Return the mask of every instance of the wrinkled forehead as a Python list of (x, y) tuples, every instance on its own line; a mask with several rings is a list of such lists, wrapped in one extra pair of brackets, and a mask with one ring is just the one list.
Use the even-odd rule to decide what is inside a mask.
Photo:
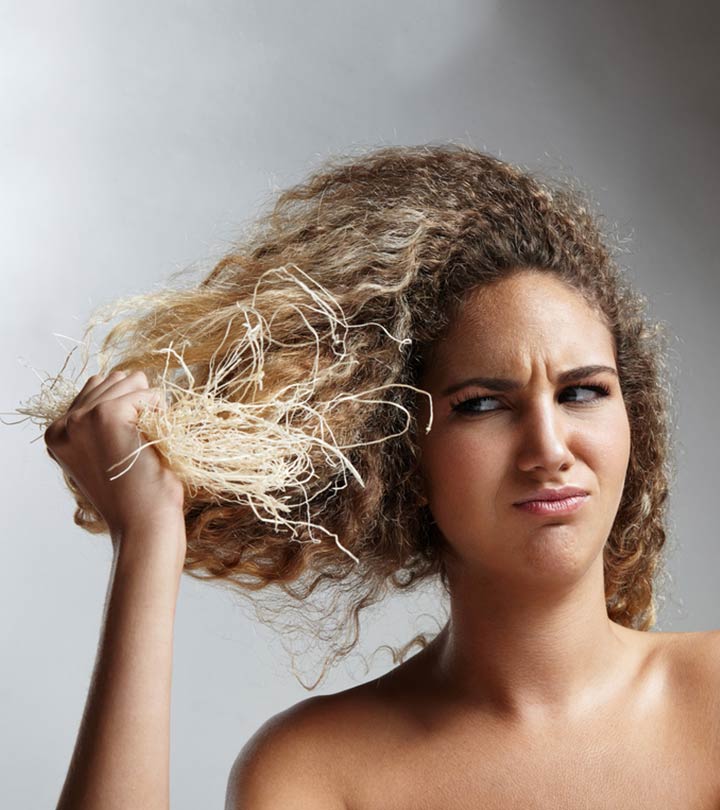
[(470, 291), (452, 313), (447, 330), (427, 353), (424, 368), (426, 377), (435, 367), (450, 368), (481, 364), (489, 374), (520, 368), (532, 363), (545, 362), (551, 365), (584, 365), (603, 362), (608, 364), (615, 361), (615, 342), (602, 311), (581, 293), (553, 276), (536, 273), (523, 274)]

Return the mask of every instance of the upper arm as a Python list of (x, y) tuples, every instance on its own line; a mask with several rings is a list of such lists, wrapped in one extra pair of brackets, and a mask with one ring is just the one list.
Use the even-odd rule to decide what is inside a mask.
[(312, 697), (270, 718), (248, 741), (235, 759), (229, 775), (226, 795), (225, 810), (304, 810), (309, 807), (315, 810), (345, 810), (336, 779), (332, 778), (333, 768), (324, 721), (316, 716), (314, 709), (319, 698)]

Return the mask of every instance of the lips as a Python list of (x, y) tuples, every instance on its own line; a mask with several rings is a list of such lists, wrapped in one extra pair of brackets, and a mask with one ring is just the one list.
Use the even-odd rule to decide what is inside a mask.
[(589, 495), (586, 489), (573, 486), (567, 486), (560, 488), (545, 488), (534, 491), (530, 493), (514, 504), (518, 505), (532, 501), (553, 501), (566, 499), (571, 497), (584, 496)]

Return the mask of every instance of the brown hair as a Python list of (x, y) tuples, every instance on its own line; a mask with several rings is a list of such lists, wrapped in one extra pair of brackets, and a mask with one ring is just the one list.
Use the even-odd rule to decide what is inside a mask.
[[(346, 349), (357, 361), (325, 396), (399, 383), (416, 386), (431, 347), (444, 333), (468, 291), (526, 267), (551, 272), (580, 292), (602, 315), (614, 337), (619, 376), (631, 428), (632, 447), (622, 500), (603, 552), (607, 613), (614, 622), (645, 631), (657, 621), (654, 591), (661, 568), (670, 475), (670, 395), (663, 329), (646, 315), (646, 301), (622, 275), (587, 196), (569, 182), (545, 179), (464, 145), (389, 146), (361, 155), (329, 159), (304, 181), (280, 193), (274, 205), (193, 290), (167, 294), (143, 318), (123, 325), (128, 339), (116, 368), (145, 370), (151, 382), (167, 359), (151, 352), (181, 334), (187, 342), (186, 361), (200, 376), (220, 343), (228, 320), (218, 316), (251, 294), (258, 279), (269, 269), (291, 264), (301, 268), (333, 295), (351, 323), (381, 324), (410, 348), (389, 344), (375, 325), (351, 330)], [(348, 454), (366, 484), (353, 480), (336, 494), (322, 481), (327, 493), (316, 502), (316, 514), (359, 560), (357, 564), (332, 543), (287, 542), (244, 505), (222, 503), (199, 492), (185, 502), (188, 549), (185, 570), (191, 575), (255, 592), (272, 584), (291, 597), (300, 615), (309, 616), (311, 596), (325, 590), (332, 598), (312, 620), (315, 633), (330, 647), (325, 668), (354, 648), (358, 638), (359, 612), (395, 589), (407, 589), (433, 578), (447, 586), (440, 547), (427, 508), (417, 507), (420, 491), (414, 430), (404, 431), (401, 411), (380, 404), (338, 410), (333, 425), (340, 435), (358, 437), (364, 442)], [(270, 390), (308, 372), (307, 348), (293, 346), (290, 320), (283, 344), (266, 347), (265, 378)], [(417, 415), (418, 394), (399, 386), (389, 398)], [(282, 282), (257, 297), (256, 306), (270, 311), (270, 298), (283, 296)], [(98, 516), (85, 506), (76, 513), (76, 522), (91, 529)], [(320, 313), (305, 313), (315, 328), (327, 331)], [(284, 321), (277, 318), (272, 333), (283, 341)], [(415, 643), (427, 644), (422, 634), (404, 646), (396, 661)], [(400, 434), (381, 443), (388, 433)]]

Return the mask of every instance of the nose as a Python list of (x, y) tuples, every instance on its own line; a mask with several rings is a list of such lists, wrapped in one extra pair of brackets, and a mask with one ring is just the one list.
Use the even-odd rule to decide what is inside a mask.
[(568, 444), (569, 428), (563, 416), (551, 399), (535, 402), (527, 406), (527, 410), (522, 416), (522, 428), (520, 432), (517, 463), (520, 470), (528, 472), (541, 468), (553, 472), (560, 469), (565, 469), (573, 463), (574, 457)]

